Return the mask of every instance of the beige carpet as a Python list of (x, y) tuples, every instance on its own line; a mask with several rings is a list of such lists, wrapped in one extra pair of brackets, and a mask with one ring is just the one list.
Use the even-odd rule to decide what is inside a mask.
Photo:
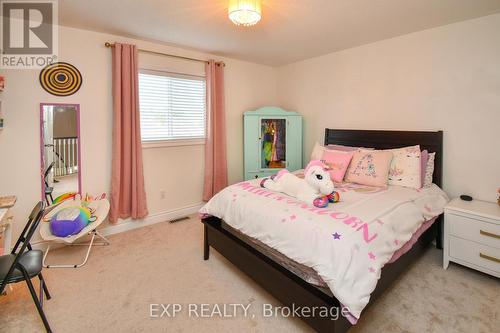
[[(174, 224), (162, 223), (109, 237), (113, 245), (95, 249), (86, 267), (78, 269), (47, 269), (44, 273), (53, 297), (44, 307), (54, 332), (193, 332), (310, 332), (310, 328), (297, 318), (263, 318), (261, 312), (263, 303), (280, 304), (212, 249), (210, 261), (202, 261), (202, 224), (194, 218)], [(452, 264), (446, 272), (441, 266), (441, 251), (432, 248), (414, 265), (372, 306), (365, 312), (357, 326), (349, 331), (354, 333), (367, 332), (497, 332), (500, 325), (500, 283), (498, 279)], [(0, 297), (0, 332), (41, 332), (43, 327), (25, 285), (19, 283), (9, 295)], [(187, 303), (251, 303), (248, 317), (224, 318), (189, 318), (187, 308), (174, 318), (150, 318), (150, 303), (179, 303), (187, 307)], [(82, 248), (63, 248), (54, 253), (53, 260), (66, 261), (79, 258)]]

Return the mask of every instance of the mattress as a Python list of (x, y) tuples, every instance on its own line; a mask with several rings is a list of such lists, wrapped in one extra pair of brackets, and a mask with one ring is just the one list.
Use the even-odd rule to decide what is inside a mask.
[[(331, 295), (331, 291), (327, 288), (329, 287), (313, 268), (307, 266), (299, 263), (267, 245), (257, 239), (248, 236), (227, 224), (227, 223), (222, 220), (221, 227), (226, 230), (257, 250), (293, 273), (305, 281), (317, 287), (326, 293)], [(388, 263), (389, 264), (396, 262), (400, 257), (410, 250), (424, 232), (430, 228), (437, 218), (438, 217), (434, 217), (422, 224), (412, 236), (410, 240), (402, 247), (396, 251)]]
[(229, 186), (216, 195), (200, 210), (201, 215), (217, 216), (235, 231), (248, 237), (246, 241), (257, 247), (306, 281), (322, 288), (326, 285), (333, 295), (347, 308), (352, 317), (351, 323), (355, 323), (368, 302), (380, 276), (383, 266), (394, 260), (398, 255), (398, 250), (406, 247), (423, 226), (429, 226), (432, 222), (426, 222), (441, 214), (448, 200), (446, 194), (436, 185), (420, 190), (395, 186), (379, 188), (347, 183), (335, 186), (340, 195), (340, 202), (329, 205), (325, 208), (318, 208), (281, 193), (261, 188), (258, 179), (243, 182)]

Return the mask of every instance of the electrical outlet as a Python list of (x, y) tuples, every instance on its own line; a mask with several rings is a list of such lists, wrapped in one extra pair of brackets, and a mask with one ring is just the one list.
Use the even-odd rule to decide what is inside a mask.
[(165, 190), (161, 189), (163, 190), (160, 190), (160, 197), (161, 199), (165, 199), (165, 194), (166, 196)]

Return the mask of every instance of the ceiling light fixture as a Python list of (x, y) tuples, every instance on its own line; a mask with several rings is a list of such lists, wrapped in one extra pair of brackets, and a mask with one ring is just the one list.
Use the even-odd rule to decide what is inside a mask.
[(229, 0), (228, 11), (228, 17), (235, 25), (250, 26), (254, 25), (260, 21), (262, 12), (261, 0)]

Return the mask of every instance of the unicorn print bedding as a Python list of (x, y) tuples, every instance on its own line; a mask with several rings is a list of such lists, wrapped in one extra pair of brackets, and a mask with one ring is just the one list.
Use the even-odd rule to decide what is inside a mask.
[(430, 187), (418, 190), (399, 186), (389, 186), (385, 188), (370, 187), (348, 183), (337, 186), (341, 201), (324, 208), (319, 208), (278, 192), (259, 187), (260, 179), (238, 183), (226, 188), (213, 197), (199, 212), (204, 216), (215, 216), (225, 221), (229, 226), (248, 236), (256, 239), (300, 264), (310, 267), (315, 270), (334, 295), (349, 311), (352, 316), (349, 320), (354, 324), (369, 301), (370, 295), (375, 288), (384, 265), (389, 262), (395, 253), (408, 242), (423, 223), (441, 214), (448, 200), (446, 194), (434, 184)]

